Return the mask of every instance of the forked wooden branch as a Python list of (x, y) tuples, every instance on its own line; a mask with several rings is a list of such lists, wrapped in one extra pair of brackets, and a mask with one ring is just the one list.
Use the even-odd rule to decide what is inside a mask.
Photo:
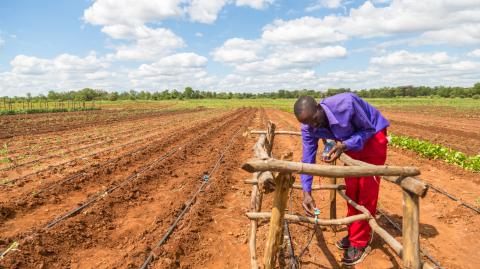
[(382, 166), (335, 166), (311, 164), (279, 160), (271, 158), (267, 159), (260, 159), (256, 158), (248, 161), (241, 167), (248, 172), (271, 171), (286, 173), (298, 173), (305, 174), (328, 177), (348, 177), (371, 176), (388, 176), (392, 175), (399, 176), (406, 176), (419, 175), (420, 173), (419, 169), (415, 167)]

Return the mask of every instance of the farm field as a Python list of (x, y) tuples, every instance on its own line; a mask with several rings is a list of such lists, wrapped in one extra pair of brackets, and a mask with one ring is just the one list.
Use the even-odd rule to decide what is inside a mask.
[[(0, 262), (0, 268), (139, 268), (151, 252), (155, 256), (149, 268), (251, 268), (247, 242), (249, 220), (244, 216), (249, 210), (250, 186), (242, 183), (252, 175), (240, 169), (241, 164), (252, 156), (252, 148), (257, 138), (245, 132), (250, 129), (263, 129), (268, 120), (275, 122), (278, 130), (298, 130), (299, 126), (289, 109), (294, 100), (201, 100), (146, 102), (104, 102), (98, 111), (1, 116), (0, 144), (3, 148), (0, 157), (0, 252), (17, 242), (19, 251), (9, 251)], [(455, 101), (406, 99), (393, 103), (389, 100), (371, 100), (391, 122), (390, 132), (434, 142), (470, 155), (480, 154), (480, 101), (469, 99), (459, 103)], [(478, 268), (480, 263), (475, 260), (480, 244), (472, 234), (480, 232), (479, 214), (431, 190), (421, 202), (420, 229), (422, 247), (445, 268)], [(387, 163), (393, 165), (411, 165), (419, 167), (422, 172), (421, 179), (480, 208), (480, 181), (477, 173), (437, 160), (425, 159), (410, 151), (390, 147)], [(318, 230), (308, 250), (301, 258), (302, 268), (340, 268), (340, 253), (333, 244), (346, 234), (344, 229), (335, 233), (328, 229)], [(364, 262), (354, 268), (400, 268), (402, 263), (385, 243), (376, 237), (373, 242), (373, 251)], [(401, 223), (402, 203), (400, 188), (384, 181), (381, 186), (379, 207), (397, 223)], [(273, 150), (275, 157), (292, 150), (295, 162), (301, 159), (301, 141), (299, 137), (278, 136)], [(204, 181), (209, 182), (162, 247), (155, 247)], [(295, 251), (300, 252), (312, 233), (312, 225), (290, 225)], [(288, 210), (302, 215), (301, 191), (293, 191)], [(262, 257), (268, 225), (266, 221), (260, 225), (257, 244), (258, 256)], [(401, 242), (401, 236), (384, 217), (378, 216), (378, 222)], [(323, 217), (327, 217), (327, 194), (315, 193)], [(338, 200), (338, 215), (343, 216), (346, 210), (342, 200)], [(272, 196), (266, 196), (264, 210), (270, 209)]]

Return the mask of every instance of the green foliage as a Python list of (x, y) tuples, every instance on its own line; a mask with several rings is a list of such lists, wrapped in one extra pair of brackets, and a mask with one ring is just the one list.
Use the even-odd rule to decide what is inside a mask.
[(468, 156), (461, 152), (451, 149), (450, 149), (438, 144), (434, 144), (429, 142), (405, 136), (401, 136), (391, 135), (391, 144), (397, 147), (411, 150), (418, 153), (423, 157), (435, 160), (438, 159), (463, 167), (463, 168), (477, 172), (480, 172), (480, 155), (472, 156)]

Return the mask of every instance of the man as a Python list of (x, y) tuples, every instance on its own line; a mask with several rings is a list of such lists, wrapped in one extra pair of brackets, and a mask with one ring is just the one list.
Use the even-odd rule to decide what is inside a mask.
[[(303, 148), (303, 154), (302, 163), (315, 163), (319, 139), (332, 139), (337, 142), (327, 154), (326, 162), (334, 162), (344, 152), (352, 158), (376, 165), (383, 165), (386, 159), (387, 147), (386, 129), (390, 124), (377, 109), (353, 93), (342, 93), (323, 99), (318, 105), (315, 99), (309, 96), (299, 97), (294, 106), (294, 112), (298, 121), (302, 123), (301, 128)], [(341, 262), (346, 265), (353, 265), (362, 261), (369, 252), (369, 243), (371, 236), (371, 229), (366, 220), (353, 222), (348, 228), (348, 235), (336, 243), (337, 247), (345, 251)], [(346, 194), (354, 201), (366, 207), (375, 216), (379, 189), (380, 177), (360, 177), (358, 178), (345, 178)], [(301, 175), (304, 198), (302, 203), (307, 215), (312, 216), (316, 207), (315, 202), (311, 195), (312, 175)], [(361, 213), (354, 208), (347, 204), (348, 208), (347, 217)]]

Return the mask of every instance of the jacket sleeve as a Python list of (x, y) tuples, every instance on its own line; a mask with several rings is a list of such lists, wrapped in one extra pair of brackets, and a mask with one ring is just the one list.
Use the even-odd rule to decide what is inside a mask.
[[(316, 162), (316, 157), (318, 146), (318, 140), (320, 139), (314, 137), (306, 125), (302, 125), (301, 131), (302, 137), (302, 162), (305, 163), (312, 163), (312, 164)], [(302, 187), (304, 191), (310, 192), (313, 179), (313, 176), (309, 175), (301, 174), (301, 181)]]
[(375, 134), (376, 130), (372, 123), (366, 114), (364, 110), (360, 104), (360, 101), (356, 98), (352, 98), (352, 112), (350, 122), (356, 131), (346, 140), (342, 142), (347, 146), (347, 150), (358, 151), (362, 150), (364, 146), (366, 141)]

